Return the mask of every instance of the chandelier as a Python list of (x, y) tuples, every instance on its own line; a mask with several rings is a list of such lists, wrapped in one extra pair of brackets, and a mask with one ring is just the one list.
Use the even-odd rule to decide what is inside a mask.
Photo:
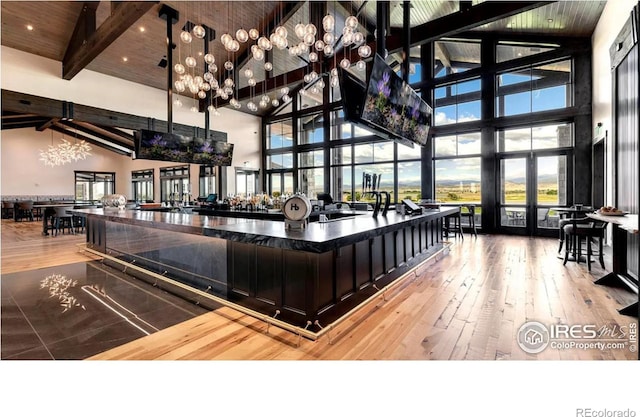
[[(54, 147), (53, 142), (46, 151), (40, 150), (40, 160), (47, 166), (51, 166), (51, 167), (63, 165), (80, 160), (92, 155), (90, 152), (93, 148), (83, 140), (72, 144), (63, 137), (61, 140), (63, 142)], [(53, 141), (53, 132), (52, 134), (52, 143)]]
[[(272, 95), (265, 91), (256, 105), (253, 91), (258, 81), (252, 70), (251, 59), (267, 72), (273, 74), (274, 64), (266, 58), (273, 58), (272, 49), (288, 50), (289, 55), (297, 56), (308, 62), (308, 68), (302, 87), (299, 91), (300, 96), (308, 92), (318, 94), (325, 86), (324, 75), (333, 88), (338, 86), (338, 66), (347, 69), (352, 66), (351, 51), (355, 52), (359, 60), (354, 66), (359, 70), (364, 70), (366, 65), (363, 60), (369, 58), (372, 53), (371, 47), (366, 44), (366, 35), (359, 30), (358, 17), (352, 14), (346, 17), (341, 36), (337, 37), (334, 32), (336, 26), (335, 9), (333, 14), (328, 11), (322, 20), (322, 27), (318, 28), (312, 23), (298, 22), (291, 33), (280, 23), (269, 33), (262, 33), (256, 28), (245, 29), (241, 26), (235, 31), (227, 8), (228, 29), (219, 39), (227, 54), (227, 59), (218, 66), (212, 53), (204, 54), (204, 66), (202, 72), (197, 71), (198, 64), (193, 49), (193, 40), (207, 38), (202, 24), (185, 25), (179, 37), (178, 61), (173, 68), (178, 78), (174, 83), (174, 92), (192, 94), (194, 99), (210, 99), (208, 111), (216, 116), (220, 114), (211, 101), (227, 101), (234, 108), (238, 109), (242, 106), (237, 97), (239, 87), (235, 84), (240, 77), (234, 75), (244, 76), (251, 91), (251, 97), (246, 106), (250, 111), (255, 112), (260, 108), (277, 107), (282, 103), (288, 103), (292, 100), (286, 83)], [(235, 67), (233, 58), (240, 49), (242, 44), (246, 44), (249, 51), (249, 63), (243, 70)], [(314, 69), (323, 58), (334, 57), (334, 62), (327, 74), (319, 74)], [(336, 48), (340, 42), (347, 52), (339, 62), (335, 61)], [(186, 58), (182, 58), (181, 45), (188, 50)], [(179, 107), (183, 104), (176, 97), (175, 104)], [(190, 110), (197, 112), (199, 107), (193, 106)]]

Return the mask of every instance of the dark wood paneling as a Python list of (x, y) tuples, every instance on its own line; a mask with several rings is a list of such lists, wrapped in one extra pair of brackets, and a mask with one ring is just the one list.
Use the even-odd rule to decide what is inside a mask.
[(257, 246), (243, 243), (232, 242), (228, 247), (230, 260), (229, 277), (228, 276), (230, 290), (243, 295), (248, 296), (253, 295), (251, 283), (255, 282), (256, 274), (256, 250)]
[(283, 270), (283, 308), (295, 313), (304, 315), (307, 310), (308, 304), (307, 295), (307, 280), (314, 279), (314, 268), (313, 255), (308, 253), (289, 250), (283, 250), (283, 259), (284, 263)]
[(364, 285), (370, 282), (371, 272), (370, 240), (355, 243), (355, 279), (356, 289), (360, 288)]
[(354, 253), (353, 246), (349, 245), (341, 248), (335, 251), (336, 255), (335, 259), (336, 281), (336, 295), (338, 300), (351, 293), (354, 291)]
[(255, 282), (255, 297), (264, 301), (278, 305), (282, 304), (282, 249), (276, 248), (271, 248), (263, 246), (257, 246), (256, 254), (257, 260)]
[(385, 253), (384, 254), (385, 268), (385, 272), (388, 272), (397, 267), (396, 257), (395, 244), (395, 232), (390, 232), (385, 234), (383, 238), (384, 240)]
[(384, 236), (377, 236), (372, 240), (371, 249), (371, 275), (374, 280), (384, 274), (385, 247)]

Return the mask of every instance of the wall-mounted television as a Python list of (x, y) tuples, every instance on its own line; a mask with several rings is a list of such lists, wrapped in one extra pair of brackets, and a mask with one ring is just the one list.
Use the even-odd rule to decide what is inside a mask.
[(135, 132), (135, 155), (136, 159), (146, 159), (175, 162), (191, 163), (205, 165), (230, 166), (233, 154), (233, 144), (209, 139), (196, 138), (170, 133), (145, 130), (143, 129)]
[(377, 53), (374, 59), (369, 78), (360, 116), (361, 121), (374, 127), (378, 130), (388, 134), (391, 138), (404, 140), (424, 146), (427, 142), (429, 130), (431, 125), (432, 109), (421, 97), (390, 68)]

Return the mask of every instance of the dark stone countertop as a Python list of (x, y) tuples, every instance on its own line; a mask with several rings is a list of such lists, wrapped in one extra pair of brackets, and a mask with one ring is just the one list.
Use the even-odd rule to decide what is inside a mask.
[(172, 213), (132, 210), (105, 213), (103, 209), (72, 209), (73, 214), (102, 217), (110, 221), (171, 231), (203, 235), (237, 242), (250, 243), (257, 245), (320, 253), (335, 249), (409, 226), (419, 224), (430, 218), (442, 217), (459, 211), (458, 207), (444, 208), (427, 210), (423, 214), (410, 216), (389, 212), (385, 218), (381, 215), (373, 219), (371, 212), (358, 212), (357, 216), (331, 220), (326, 223), (310, 222), (305, 229), (287, 229), (282, 221), (275, 221), (178, 213)]

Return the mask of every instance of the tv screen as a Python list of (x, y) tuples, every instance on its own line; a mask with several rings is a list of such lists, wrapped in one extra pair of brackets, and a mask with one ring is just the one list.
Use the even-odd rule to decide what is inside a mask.
[(147, 159), (164, 161), (185, 162), (190, 162), (192, 138), (180, 135), (146, 130), (140, 130), (138, 133), (138, 139), (136, 145), (136, 158), (141, 159)]
[(380, 56), (376, 54), (369, 79), (361, 118), (394, 136), (406, 139), (420, 145), (426, 145), (432, 116), (432, 109), (425, 101), (386, 64)]
[(193, 153), (191, 162), (195, 164), (222, 166), (230, 166), (232, 161), (233, 151), (233, 144), (214, 140), (212, 139), (194, 138), (193, 145)]
[(152, 131), (143, 129), (135, 132), (135, 155), (136, 159), (146, 159), (175, 162), (191, 163), (204, 165), (227, 166), (231, 165), (233, 153), (233, 144), (210, 139), (196, 138), (169, 133)]

